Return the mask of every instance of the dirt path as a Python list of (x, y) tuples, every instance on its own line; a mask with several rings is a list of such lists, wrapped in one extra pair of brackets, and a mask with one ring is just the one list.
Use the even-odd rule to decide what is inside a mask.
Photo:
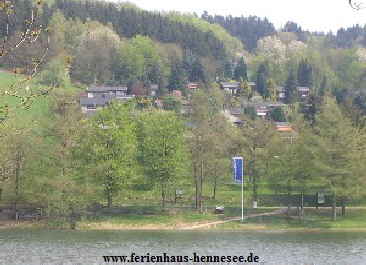
[[(210, 227), (210, 226), (224, 223), (234, 221), (239, 221), (242, 219), (241, 216), (240, 217), (236, 217), (231, 219), (221, 221), (217, 221), (201, 224), (194, 226), (189, 226), (180, 228), (180, 230), (190, 230), (204, 228)], [(286, 208), (282, 208), (275, 211), (267, 213), (257, 214), (246, 215), (244, 216), (244, 220), (245, 220), (252, 217), (265, 216), (281, 214), (285, 213), (287, 210)]]

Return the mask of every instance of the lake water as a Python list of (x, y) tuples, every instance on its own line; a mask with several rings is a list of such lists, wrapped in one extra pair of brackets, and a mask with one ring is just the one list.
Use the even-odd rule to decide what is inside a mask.
[[(103, 256), (110, 255), (129, 255), (134, 252), (138, 255), (161, 255), (165, 253), (170, 256), (183, 255), (192, 256), (195, 252), (197, 256), (218, 255), (247, 256), (251, 253), (259, 257), (259, 263), (265, 264), (366, 264), (366, 233), (348, 232), (299, 232), (265, 231), (251, 232), (239, 230), (226, 230), (156, 231), (96, 231), (48, 230), (28, 229), (22, 230), (9, 229), (0, 231), (0, 264), (104, 264)], [(181, 264), (194, 264), (190, 262)]]

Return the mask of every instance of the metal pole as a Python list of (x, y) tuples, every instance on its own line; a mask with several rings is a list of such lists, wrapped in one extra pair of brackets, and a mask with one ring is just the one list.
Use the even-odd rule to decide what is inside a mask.
[(244, 162), (242, 159), (242, 222), (244, 219), (244, 173), (243, 175), (244, 168), (243, 170), (244, 166)]

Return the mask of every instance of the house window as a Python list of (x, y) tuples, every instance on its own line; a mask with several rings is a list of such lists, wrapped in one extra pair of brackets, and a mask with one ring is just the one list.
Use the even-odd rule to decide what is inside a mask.
[(126, 94), (125, 91), (121, 90), (117, 90), (116, 93), (117, 96), (122, 96)]

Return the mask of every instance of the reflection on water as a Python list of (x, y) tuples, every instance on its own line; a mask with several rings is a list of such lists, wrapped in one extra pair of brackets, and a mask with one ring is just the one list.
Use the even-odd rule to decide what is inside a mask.
[(24, 263), (29, 264), (45, 264), (49, 263), (68, 264), (99, 264), (103, 263), (102, 255), (128, 255), (133, 252), (143, 256), (147, 253), (158, 255), (164, 252), (170, 255), (191, 255), (195, 252), (199, 255), (247, 255), (251, 252), (260, 257), (260, 262), (276, 264), (291, 263), (301, 263), (332, 264), (336, 263), (363, 264), (366, 260), (366, 233), (346, 232), (329, 233), (315, 232), (304, 233), (284, 232), (259, 232), (215, 230), (193, 231), (101, 231), (42, 230), (30, 229), (22, 230), (8, 229), (10, 230), (0, 230), (0, 264)]

